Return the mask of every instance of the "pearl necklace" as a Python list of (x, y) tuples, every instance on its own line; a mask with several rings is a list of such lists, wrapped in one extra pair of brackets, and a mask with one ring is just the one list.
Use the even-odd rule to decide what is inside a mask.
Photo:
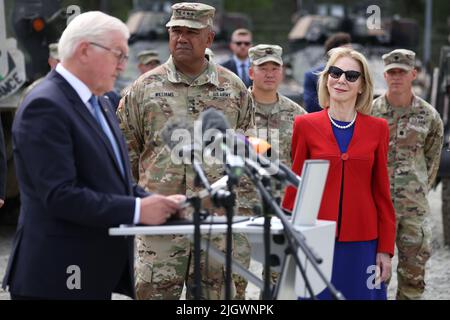
[(357, 115), (357, 113), (356, 111), (353, 120), (348, 124), (344, 126), (336, 123), (331, 116), (329, 112), (327, 112), (329, 118), (333, 126), (334, 126), (340, 129), (347, 129), (351, 127), (354, 123), (356, 119)]

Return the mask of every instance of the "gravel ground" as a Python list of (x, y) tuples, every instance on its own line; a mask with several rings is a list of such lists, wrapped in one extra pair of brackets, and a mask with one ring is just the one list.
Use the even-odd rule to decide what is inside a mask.
[[(427, 265), (426, 282), (426, 290), (422, 299), (431, 300), (450, 300), (450, 248), (443, 245), (443, 237), (441, 207), (441, 187), (439, 184), (438, 188), (430, 193), (429, 198), (431, 204), (431, 208), (433, 228), (433, 254)], [(5, 270), (14, 231), (13, 227), (0, 226), (0, 281), (2, 280)], [(247, 290), (247, 298), (253, 300), (258, 299), (260, 290), (250, 283)], [(390, 300), (395, 297), (396, 282), (396, 274), (394, 271), (388, 294)], [(261, 274), (261, 264), (252, 261), (250, 269), (257, 274)], [(0, 300), (9, 300), (9, 295), (0, 288)], [(125, 299), (127, 298), (119, 295), (114, 295), (113, 299)], [(393, 258), (393, 270), (395, 270), (397, 263), (396, 257)]]
[[(2, 281), (6, 269), (7, 261), (9, 256), (11, 244), (15, 228), (9, 227), (0, 226), (0, 281)], [(9, 294), (5, 293), (4, 290), (0, 288), (0, 300), (9, 300)]]

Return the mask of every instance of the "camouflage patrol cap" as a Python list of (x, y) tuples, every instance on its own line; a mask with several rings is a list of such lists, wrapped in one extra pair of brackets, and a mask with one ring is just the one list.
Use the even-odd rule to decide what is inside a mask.
[(384, 71), (386, 72), (390, 70), (395, 68), (399, 68), (408, 71), (414, 69), (415, 65), (415, 54), (413, 51), (405, 49), (396, 49), (382, 56), (383, 61), (385, 66)]
[(204, 4), (200, 3), (182, 2), (184, 3), (177, 3), (172, 6), (173, 12), (170, 21), (166, 25), (166, 27), (171, 27), (176, 26), (187, 27), (197, 29), (201, 29), (205, 28), (209, 26), (212, 27), (213, 25), (213, 20), (215, 12), (215, 8), (211, 6)]
[(255, 65), (260, 65), (266, 62), (271, 61), (283, 66), (282, 53), (282, 49), (280, 46), (276, 45), (260, 44), (249, 49), (249, 55), (251, 63)]
[(59, 60), (58, 45), (58, 43), (52, 43), (48, 45), (49, 49), (49, 57), (50, 57), (56, 60)]
[(156, 62), (160, 63), (158, 52), (157, 52), (153, 50), (145, 50), (140, 52), (139, 52), (137, 56), (140, 64), (146, 65), (147, 64), (153, 61), (158, 61)]

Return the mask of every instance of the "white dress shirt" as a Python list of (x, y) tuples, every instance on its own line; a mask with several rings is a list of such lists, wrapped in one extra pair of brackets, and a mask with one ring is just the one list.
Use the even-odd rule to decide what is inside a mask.
[(250, 66), (250, 62), (249, 58), (246, 59), (242, 61), (235, 55), (234, 54), (233, 58), (236, 64), (238, 75), (240, 79), (244, 79), (243, 76), (241, 65), (244, 64), (245, 64), (245, 66), (246, 78), (249, 79), (248, 70)]

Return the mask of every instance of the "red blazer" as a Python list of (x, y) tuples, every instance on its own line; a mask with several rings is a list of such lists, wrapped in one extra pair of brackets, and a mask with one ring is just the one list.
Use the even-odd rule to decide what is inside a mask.
[[(387, 122), (383, 119), (372, 117), (358, 113), (352, 139), (346, 153), (342, 154), (333, 133), (327, 111), (323, 111), (295, 117), (292, 144), (293, 170), (300, 175), (305, 159), (324, 159), (330, 161), (330, 166), (319, 214), (319, 219), (334, 221), (338, 222), (342, 175), (344, 166), (343, 194), (341, 223), (337, 225), (337, 240), (342, 241), (365, 241), (378, 239), (378, 251), (394, 255), (395, 233), (395, 213), (390, 194), (390, 189), (387, 168), (387, 157), (389, 138), (389, 130)], [(283, 205), (287, 210), (292, 210), (297, 190), (290, 186), (286, 191)]]

